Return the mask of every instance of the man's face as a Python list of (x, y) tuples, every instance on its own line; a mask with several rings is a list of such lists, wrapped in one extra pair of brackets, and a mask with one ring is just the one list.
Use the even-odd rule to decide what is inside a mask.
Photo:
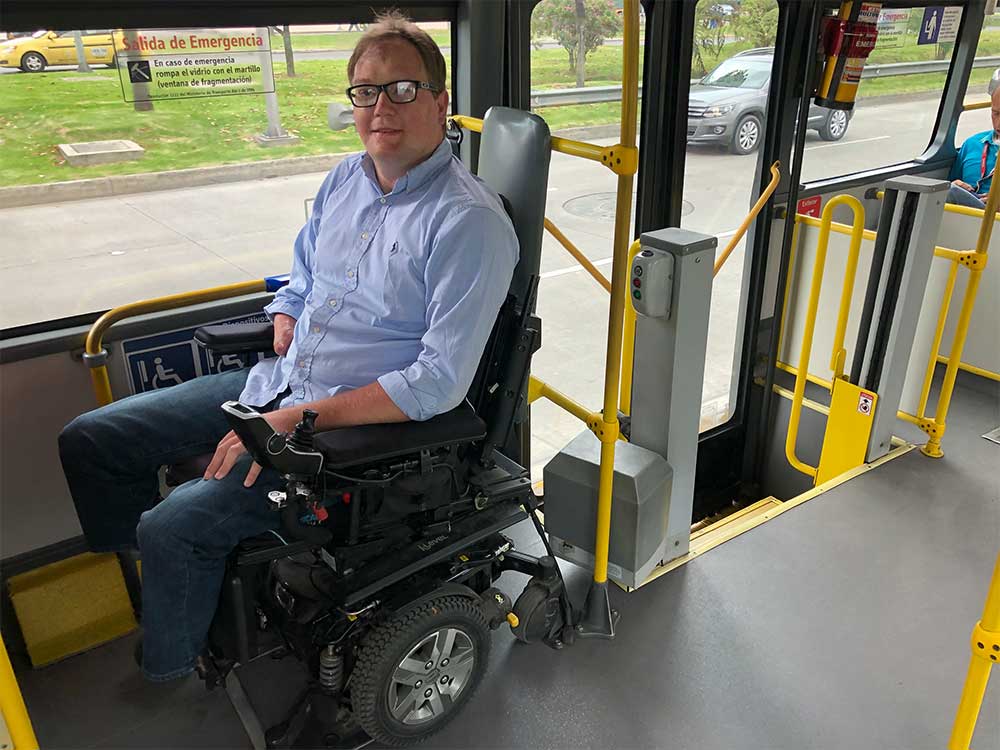
[(991, 98), (992, 104), (992, 108), (991, 112), (993, 129), (996, 133), (1000, 133), (1000, 89), (997, 89), (993, 94)]
[[(384, 91), (380, 93), (375, 106), (364, 108), (354, 107), (353, 114), (357, 130), (367, 152), (376, 163), (376, 167), (401, 174), (427, 157), (441, 143), (448, 104), (447, 92), (436, 93), (421, 88), (413, 102), (401, 104), (392, 103)], [(357, 62), (351, 84), (382, 84), (402, 80), (428, 81), (428, 76), (417, 50), (406, 41), (393, 40), (370, 47)]]

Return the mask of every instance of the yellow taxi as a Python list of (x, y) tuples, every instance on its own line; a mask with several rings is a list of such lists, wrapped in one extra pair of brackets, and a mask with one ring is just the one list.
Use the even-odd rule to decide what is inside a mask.
[[(22, 37), (0, 42), (0, 67), (10, 67), (19, 68), (26, 72), (42, 72), (47, 66), (66, 65), (78, 65), (74, 31), (55, 31), (41, 30), (27, 37)], [(115, 49), (111, 30), (85, 30), (81, 32), (86, 62), (93, 64), (115, 65)], [(116, 30), (114, 42), (121, 44), (121, 32)]]

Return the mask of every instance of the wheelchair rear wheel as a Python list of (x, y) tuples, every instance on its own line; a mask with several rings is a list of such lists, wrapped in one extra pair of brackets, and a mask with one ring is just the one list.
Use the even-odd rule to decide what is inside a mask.
[(351, 677), (351, 695), (354, 712), (364, 730), (378, 742), (399, 746), (419, 742), (443, 728), (474, 693), (487, 668), (491, 637), (484, 613), (476, 600), (460, 596), (443, 596), (403, 611), (370, 632), (365, 638)]

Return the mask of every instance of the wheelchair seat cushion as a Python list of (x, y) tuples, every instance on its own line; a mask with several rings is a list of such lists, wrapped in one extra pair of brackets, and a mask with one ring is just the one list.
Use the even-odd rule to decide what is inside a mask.
[(421, 422), (413, 421), (398, 423), (364, 425), (337, 429), (319, 433), (315, 436), (314, 445), (325, 457), (327, 466), (334, 469), (371, 462), (449, 445), (475, 441), (486, 436), (486, 425), (467, 401), (463, 401), (459, 406), (452, 410)]

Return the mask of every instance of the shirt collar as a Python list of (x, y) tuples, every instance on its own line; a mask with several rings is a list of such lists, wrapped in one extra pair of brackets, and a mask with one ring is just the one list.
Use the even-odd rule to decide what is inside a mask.
[[(434, 177), (451, 160), (452, 154), (451, 143), (444, 137), (441, 142), (428, 158), (413, 167), (405, 174), (397, 180), (390, 194), (394, 194), (416, 189)], [(362, 168), (367, 177), (381, 190), (371, 157), (366, 152), (361, 161)]]

